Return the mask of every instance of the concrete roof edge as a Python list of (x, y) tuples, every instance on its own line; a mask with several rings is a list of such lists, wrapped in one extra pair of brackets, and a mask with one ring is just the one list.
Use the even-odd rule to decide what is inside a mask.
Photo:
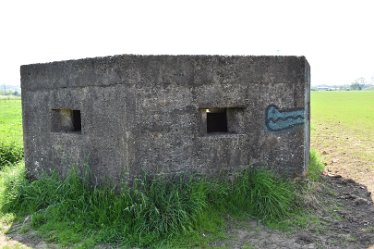
[(88, 57), (77, 59), (70, 59), (66, 60), (54, 61), (42, 63), (36, 63), (21, 65), (21, 71), (23, 68), (32, 67), (45, 66), (49, 65), (60, 64), (72, 63), (87, 62), (91, 61), (94, 62), (100, 62), (100, 61), (104, 62), (108, 62), (111, 60), (118, 59), (126, 57), (133, 57), (137, 58), (141, 57), (145, 58), (146, 57), (177, 57), (200, 58), (207, 58), (211, 57), (212, 58), (216, 57), (227, 58), (238, 58), (242, 57), (255, 58), (295, 58), (302, 59), (306, 60), (305, 56), (289, 55), (230, 55), (208, 54), (116, 54), (118, 55), (102, 56), (92, 57)]

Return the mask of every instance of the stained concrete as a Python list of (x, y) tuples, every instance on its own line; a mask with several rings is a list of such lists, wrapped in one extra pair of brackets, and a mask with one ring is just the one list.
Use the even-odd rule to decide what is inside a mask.
[[(30, 177), (38, 177), (42, 172), (56, 170), (64, 176), (72, 165), (88, 166), (97, 184), (107, 180), (116, 184), (145, 172), (153, 174), (200, 173), (209, 175), (233, 173), (249, 166), (268, 167), (284, 175), (297, 176), (304, 174), (308, 163), (310, 106), (310, 71), (308, 62), (304, 57), (286, 56), (173, 56), (165, 55), (155, 56), (121, 55), (115, 56), (74, 60), (21, 66), (21, 77), (25, 158), (27, 171)], [(227, 132), (207, 133), (207, 114), (218, 109), (226, 111), (227, 121)], [(80, 112), (80, 130), (76, 131), (69, 123), (76, 122), (67, 113)], [(56, 112), (61, 113), (60, 117), (56, 118)]]

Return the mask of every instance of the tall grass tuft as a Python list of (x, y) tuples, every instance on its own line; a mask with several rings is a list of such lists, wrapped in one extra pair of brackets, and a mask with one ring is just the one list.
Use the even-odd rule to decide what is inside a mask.
[(277, 177), (269, 171), (262, 170), (260, 171), (255, 171), (248, 176), (251, 181), (251, 186), (249, 190), (251, 209), (252, 212), (255, 216), (267, 221), (267, 220), (275, 222), (275, 221), (285, 217), (291, 212), (292, 206), (296, 196), (295, 193), (294, 185), (287, 181), (283, 179)]
[(120, 191), (116, 190), (112, 186), (93, 187), (73, 169), (65, 179), (60, 179), (57, 174), (45, 175), (37, 180), (30, 182), (25, 179), (23, 164), (20, 164), (12, 170), (1, 171), (0, 189), (4, 198), (0, 200), (0, 208), (2, 213), (14, 213), (20, 217), (32, 214), (32, 226), (45, 236), (65, 245), (78, 242), (84, 238), (88, 238), (96, 243), (116, 242), (133, 246), (149, 246), (160, 241), (165, 240), (209, 226), (217, 226), (223, 223), (218, 221), (227, 214), (245, 214), (254, 216), (265, 221), (273, 221), (287, 216), (291, 209), (295, 198), (292, 184), (265, 170), (250, 170), (242, 172), (232, 181), (223, 178), (209, 179), (205, 177), (181, 176), (166, 180), (147, 177), (135, 180), (131, 187), (123, 186)]
[(320, 177), (324, 171), (325, 167), (325, 165), (320, 161), (316, 151), (312, 150), (310, 153), (309, 165), (307, 173), (307, 177), (311, 180), (313, 181), (317, 181), (321, 178)]
[(6, 143), (0, 142), (0, 169), (5, 165), (17, 163), (23, 159), (23, 149), (19, 146), (18, 146), (13, 143), (8, 144)]

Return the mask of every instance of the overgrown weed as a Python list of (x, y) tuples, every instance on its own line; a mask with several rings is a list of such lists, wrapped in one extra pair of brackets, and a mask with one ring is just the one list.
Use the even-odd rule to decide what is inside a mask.
[(146, 177), (136, 180), (131, 187), (124, 185), (119, 192), (110, 186), (94, 187), (79, 176), (78, 171), (73, 169), (65, 179), (61, 179), (55, 174), (45, 175), (34, 181), (30, 182), (25, 179), (24, 164), (20, 164), (2, 170), (0, 191), (3, 197), (0, 201), (1, 213), (13, 213), (18, 217), (24, 217), (31, 214), (31, 226), (38, 231), (46, 239), (50, 239), (63, 245), (69, 245), (79, 242), (91, 244), (96, 243), (119, 243), (125, 245), (146, 246), (169, 243), (175, 240), (183, 241), (180, 235), (188, 235), (196, 238), (195, 243), (204, 244), (208, 238), (215, 238), (224, 225), (224, 218), (228, 215), (250, 215), (267, 222), (273, 222), (289, 215), (296, 197), (293, 184), (265, 170), (248, 170), (241, 173), (232, 181), (223, 178), (209, 179), (205, 177), (190, 177), (182, 176), (166, 181), (155, 178)]
[(321, 162), (317, 153), (315, 150), (311, 150), (310, 154), (308, 172), (307, 170), (307, 175), (308, 179), (314, 182), (319, 180), (321, 176), (325, 169), (325, 165)]
[(320, 161), (319, 156), (316, 151), (312, 150), (310, 153), (310, 157), (308, 169), (306, 173), (306, 177), (302, 179), (298, 179), (294, 184), (296, 187), (294, 192), (296, 202), (293, 203), (292, 210), (289, 212), (289, 216), (284, 219), (280, 219), (266, 223), (269, 227), (286, 231), (292, 231), (296, 229), (302, 229), (312, 225), (316, 229), (323, 229), (323, 222), (321, 222), (319, 213), (325, 208), (321, 202), (320, 193), (328, 191), (321, 178), (326, 166)]
[(5, 165), (13, 164), (17, 163), (23, 159), (23, 151), (22, 147), (18, 146), (14, 143), (8, 143), (0, 142), (0, 169)]

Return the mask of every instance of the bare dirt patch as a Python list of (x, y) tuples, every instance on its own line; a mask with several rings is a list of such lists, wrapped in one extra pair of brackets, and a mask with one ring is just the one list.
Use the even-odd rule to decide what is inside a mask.
[(301, 228), (296, 226), (285, 232), (270, 229), (255, 221), (244, 222), (233, 226), (228, 232), (232, 239), (217, 245), (229, 248), (300, 248), (366, 248), (374, 248), (374, 205), (370, 198), (370, 194), (365, 186), (354, 181), (352, 179), (344, 178), (339, 175), (330, 175), (323, 177), (320, 188), (316, 194), (318, 194), (319, 207), (314, 211), (317, 218), (317, 222), (312, 222)]
[(374, 190), (374, 131), (364, 131), (361, 133), (354, 132), (344, 127), (339, 123), (329, 125), (318, 123), (315, 128), (317, 130), (312, 135), (311, 141), (312, 141), (311, 147), (318, 150), (322, 157), (326, 166), (326, 170), (334, 174), (338, 174), (348, 178), (350, 178), (366, 186), (372, 194)]

